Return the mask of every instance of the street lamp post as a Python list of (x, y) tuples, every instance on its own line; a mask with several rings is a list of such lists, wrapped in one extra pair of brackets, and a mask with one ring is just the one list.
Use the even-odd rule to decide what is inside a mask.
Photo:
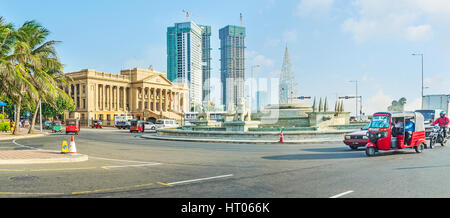
[(356, 93), (355, 104), (356, 102), (355, 109), (355, 119), (357, 119), (358, 115), (358, 80), (352, 80), (348, 82), (355, 82), (356, 84)]
[(423, 108), (423, 104), (424, 90), (424, 60), (423, 62), (424, 58), (424, 54), (422, 53), (415, 53), (411, 55), (416, 56), (421, 56), (421, 63), (422, 83), (421, 94), (422, 102), (422, 106)]

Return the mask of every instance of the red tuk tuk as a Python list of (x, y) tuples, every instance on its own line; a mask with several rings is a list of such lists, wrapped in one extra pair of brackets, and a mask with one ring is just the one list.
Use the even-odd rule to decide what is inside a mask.
[[(373, 156), (380, 150), (388, 151), (389, 150), (399, 150), (407, 148), (414, 148), (417, 153), (421, 153), (427, 144), (425, 138), (424, 118), (423, 115), (417, 112), (380, 112), (374, 114), (367, 133), (367, 137), (369, 138), (369, 142), (366, 146), (366, 156)], [(410, 132), (406, 132), (404, 123), (408, 120), (414, 124), (414, 129)], [(394, 125), (399, 123), (399, 126)]]
[(130, 120), (130, 131), (131, 133), (136, 132), (141, 132), (143, 131), (142, 127), (144, 123), (144, 121), (140, 121), (136, 120), (132, 119), (134, 120)]
[(102, 121), (98, 120), (93, 120), (91, 126), (93, 128), (102, 128), (103, 126), (102, 125)]
[(77, 135), (79, 134), (80, 128), (80, 120), (78, 119), (67, 119), (66, 122), (66, 134), (71, 133), (75, 133)]

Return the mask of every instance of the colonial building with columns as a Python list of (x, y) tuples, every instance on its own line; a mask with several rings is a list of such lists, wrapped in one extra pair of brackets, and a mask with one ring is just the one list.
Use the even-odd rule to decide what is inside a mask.
[(66, 74), (72, 79), (65, 91), (74, 99), (76, 110), (65, 115), (65, 118), (79, 118), (84, 125), (89, 125), (92, 120), (101, 120), (105, 126), (110, 126), (114, 125), (114, 117), (127, 115), (139, 120), (156, 121), (156, 119), (173, 119), (181, 122), (184, 116), (184, 113), (189, 111), (188, 99), (189, 93), (189, 87), (185, 84), (174, 83), (168, 80), (165, 73), (155, 71), (151, 65), (149, 69), (142, 69), (138, 68), (123, 70), (118, 74), (105, 73), (90, 69), (85, 69), (78, 72), (74, 72)]

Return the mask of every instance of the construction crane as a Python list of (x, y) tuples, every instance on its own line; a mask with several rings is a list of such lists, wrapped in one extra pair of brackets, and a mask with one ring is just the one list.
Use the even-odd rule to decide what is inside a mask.
[(187, 21), (189, 22), (189, 18), (191, 14), (189, 11), (185, 10), (181, 11), (186, 14)]

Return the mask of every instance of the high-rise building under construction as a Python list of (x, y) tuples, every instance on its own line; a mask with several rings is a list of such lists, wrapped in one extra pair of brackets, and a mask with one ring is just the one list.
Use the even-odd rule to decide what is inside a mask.
[[(203, 35), (209, 42), (209, 38), (206, 38), (207, 34), (207, 29), (210, 27), (200, 26), (191, 21), (187, 22), (177, 23), (172, 27), (168, 27), (167, 32), (167, 77), (170, 81), (178, 83), (187, 83), (189, 86), (189, 107), (198, 106), (202, 104), (204, 91), (203, 86), (204, 81), (203, 78), (204, 72), (210, 64), (206, 65), (202, 53), (209, 50), (205, 48), (203, 41)], [(205, 55), (206, 59), (211, 56)]]
[(245, 43), (246, 31), (245, 27), (229, 25), (219, 30), (220, 46), (221, 60), (220, 58), (221, 66), (222, 96), (222, 101), (227, 111), (233, 110), (239, 102), (241, 98), (244, 98), (245, 76)]
[(201, 25), (202, 31), (202, 70), (203, 90), (202, 97), (204, 104), (209, 104), (209, 103), (211, 99), (210, 95), (211, 91), (210, 81), (211, 77), (211, 39), (210, 41), (211, 35), (211, 28), (212, 27), (208, 26)]

